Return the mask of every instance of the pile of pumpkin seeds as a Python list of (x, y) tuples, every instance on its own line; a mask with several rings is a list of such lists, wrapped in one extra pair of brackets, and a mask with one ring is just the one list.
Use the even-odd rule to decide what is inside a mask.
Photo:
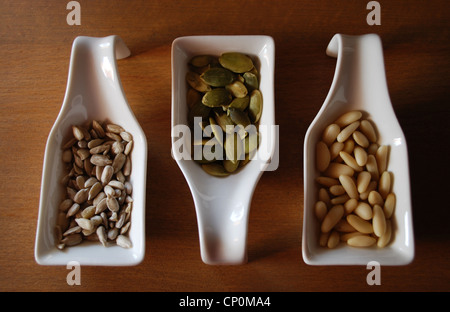
[[(240, 52), (227, 52), (217, 57), (210, 55), (196, 55), (189, 61), (189, 70), (186, 76), (188, 85), (187, 98), (189, 127), (193, 130), (201, 131), (203, 140), (193, 139), (193, 151), (201, 147), (201, 157), (194, 157), (195, 161), (199, 163), (206, 172), (214, 176), (227, 176), (246, 165), (256, 151), (259, 141), (258, 126), (262, 111), (263, 100), (259, 87), (259, 74), (251, 57)], [(224, 155), (224, 157), (214, 157), (217, 155)], [(217, 153), (217, 148), (222, 149)]]

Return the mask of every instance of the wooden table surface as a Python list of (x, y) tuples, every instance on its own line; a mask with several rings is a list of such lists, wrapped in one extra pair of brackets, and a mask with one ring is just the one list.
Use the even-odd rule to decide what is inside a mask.
[[(71, 11), (66, 9), (67, 1), (20, 0), (14, 1), (0, 0), (0, 157), (2, 172), (0, 183), (0, 291), (161, 291), (165, 292), (208, 291), (218, 292), (253, 291), (295, 292), (306, 291), (450, 291), (449, 246), (450, 241), (449, 172), (450, 27), (448, 2), (443, 0), (423, 1), (380, 1), (381, 25), (369, 26), (366, 21), (368, 1), (216, 0), (80, 1), (81, 25), (68, 25), (66, 18)], [(369, 270), (364, 266), (309, 266), (304, 263), (301, 252), (301, 236), (303, 216), (303, 143), (306, 130), (323, 103), (332, 81), (336, 60), (325, 56), (326, 45), (335, 33), (352, 34), (378, 33), (383, 41), (387, 80), (392, 103), (408, 142), (416, 254), (414, 261), (406, 266), (381, 268), (381, 285), (369, 286), (365, 280)], [(69, 286), (65, 280), (70, 271), (64, 266), (40, 266), (35, 262), (34, 251), (44, 151), (47, 137), (60, 109), (65, 92), (72, 41), (79, 35), (102, 37), (113, 34), (120, 35), (132, 52), (131, 57), (117, 62), (126, 96), (148, 139), (148, 160), (146, 222), (146, 255), (142, 263), (133, 267), (81, 267), (81, 286)], [(215, 35), (264, 34), (274, 37), (276, 48), (275, 94), (276, 122), (280, 128), (280, 162), (277, 171), (264, 173), (255, 191), (250, 212), (248, 239), (248, 263), (240, 266), (208, 266), (201, 261), (195, 212), (192, 197), (185, 179), (171, 155), (171, 44), (175, 38), (187, 35)]]

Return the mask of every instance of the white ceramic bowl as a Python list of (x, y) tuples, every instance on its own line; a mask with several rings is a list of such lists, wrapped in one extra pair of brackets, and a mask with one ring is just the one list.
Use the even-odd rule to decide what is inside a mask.
[[(404, 135), (397, 120), (389, 97), (384, 69), (383, 52), (380, 38), (376, 35), (348, 36), (337, 34), (332, 39), (327, 50), (328, 55), (337, 57), (336, 69), (332, 85), (323, 105), (307, 131), (304, 144), (304, 215), (302, 245), (303, 259), (307, 264), (316, 265), (366, 265), (371, 261), (376, 261), (382, 265), (404, 265), (410, 263), (414, 257), (414, 245), (411, 202), (408, 157), (406, 142)], [(355, 248), (342, 243), (338, 248), (330, 249), (319, 246), (319, 225), (314, 213), (314, 204), (317, 200), (318, 187), (315, 180), (319, 174), (315, 166), (315, 146), (326, 126), (332, 123), (342, 114), (352, 110), (361, 110), (377, 125), (379, 144), (390, 146), (388, 170), (393, 173), (394, 180), (393, 191), (396, 195), (397, 201), (393, 221), (393, 238), (391, 243), (384, 248)]]
[[(172, 148), (173, 155), (185, 177), (192, 193), (196, 209), (202, 260), (208, 264), (241, 264), (247, 262), (247, 228), (251, 199), (259, 179), (264, 171), (277, 169), (277, 133), (275, 125), (274, 90), (274, 60), (275, 47), (273, 39), (268, 36), (188, 36), (175, 39), (172, 45)], [(261, 142), (256, 157), (237, 173), (224, 178), (213, 177), (204, 172), (200, 166), (192, 160), (182, 159), (182, 155), (177, 147), (180, 139), (190, 151), (189, 135), (179, 138), (179, 133), (174, 130), (176, 126), (187, 125), (188, 108), (186, 102), (186, 76), (189, 60), (195, 55), (207, 54), (218, 56), (225, 52), (241, 52), (259, 59), (260, 87), (263, 97), (263, 108), (260, 124)], [(263, 135), (263, 128), (267, 130)]]
[[(121, 39), (115, 35), (103, 38), (78, 37), (74, 40), (71, 57), (66, 94), (59, 114), (52, 128), (47, 141), (44, 158), (38, 223), (36, 236), (35, 257), (37, 263), (43, 265), (66, 265), (71, 261), (76, 261), (82, 265), (112, 265), (116, 266), (135, 265), (143, 260), (145, 253), (145, 216), (147, 145), (146, 137), (129, 106), (123, 91), (117, 69), (116, 59), (127, 57), (131, 53)], [(76, 246), (68, 247), (62, 250), (56, 248), (55, 228), (59, 205), (65, 192), (65, 188), (60, 182), (64, 174), (63, 170), (61, 146), (68, 140), (72, 125), (81, 125), (94, 119), (100, 121), (108, 120), (121, 126), (133, 135), (134, 143), (132, 153), (132, 172), (130, 178), (133, 188), (132, 196), (134, 200), (129, 235), (133, 245), (129, 250), (115, 245), (104, 247), (100, 242), (89, 242), (85, 241)]]

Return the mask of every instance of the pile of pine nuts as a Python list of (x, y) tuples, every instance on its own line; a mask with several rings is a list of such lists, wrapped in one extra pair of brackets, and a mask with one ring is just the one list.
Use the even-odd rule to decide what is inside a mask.
[(322, 134), (321, 140), (316, 144), (316, 167), (320, 174), (315, 180), (319, 185), (318, 199), (314, 206), (315, 214), (320, 224), (320, 232), (319, 245), (323, 247), (336, 248), (342, 241), (353, 247), (367, 247), (375, 245), (379, 247), (384, 247), (391, 241), (392, 231), (392, 224), (391, 219), (395, 208), (396, 198), (392, 190), (392, 173), (387, 170), (389, 146), (377, 144), (377, 135), (374, 125), (368, 120), (363, 118), (362, 111), (351, 111), (342, 115), (333, 123), (326, 127)]

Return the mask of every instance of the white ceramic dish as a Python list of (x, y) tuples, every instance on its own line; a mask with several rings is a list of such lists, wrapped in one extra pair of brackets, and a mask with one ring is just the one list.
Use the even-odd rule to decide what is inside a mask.
[[(172, 153), (185, 177), (190, 188), (194, 200), (198, 225), (201, 254), (202, 260), (208, 264), (241, 264), (247, 262), (247, 232), (248, 218), (252, 196), (258, 182), (264, 170), (274, 170), (275, 163), (270, 161), (274, 155), (277, 143), (274, 110), (274, 58), (275, 48), (273, 38), (266, 36), (189, 36), (177, 38), (172, 45)], [(189, 136), (180, 137), (179, 132), (174, 130), (176, 126), (187, 125), (188, 108), (186, 102), (186, 93), (187, 89), (185, 77), (188, 69), (188, 62), (192, 56), (203, 54), (218, 55), (232, 51), (241, 52), (258, 58), (260, 62), (260, 89), (263, 95), (263, 111), (260, 123), (260, 132), (265, 126), (268, 132), (262, 135), (262, 141), (255, 158), (238, 173), (224, 178), (213, 177), (205, 173), (200, 166), (192, 160), (182, 159), (182, 154), (175, 146), (179, 146), (180, 140), (190, 150)]]
[[(414, 244), (409, 174), (408, 155), (405, 137), (396, 118), (389, 96), (384, 68), (383, 52), (380, 38), (376, 35), (350, 36), (336, 34), (328, 45), (327, 52), (329, 56), (337, 57), (337, 63), (334, 78), (329, 92), (322, 107), (308, 129), (304, 140), (304, 215), (302, 245), (303, 258), (306, 263), (312, 265), (366, 265), (371, 261), (376, 261), (382, 265), (406, 265), (414, 259)], [(378, 128), (379, 143), (390, 146), (388, 170), (392, 172), (394, 177), (393, 191), (396, 195), (397, 202), (393, 219), (393, 241), (384, 248), (355, 248), (342, 244), (337, 248), (333, 249), (323, 248), (318, 245), (319, 237), (319, 224), (315, 218), (313, 206), (317, 199), (318, 188), (314, 179), (319, 175), (315, 165), (315, 146), (324, 128), (335, 120), (342, 114), (351, 110), (360, 110), (366, 113)]]
[[(66, 265), (70, 261), (76, 261), (83, 265), (112, 265), (116, 266), (135, 265), (143, 260), (145, 253), (145, 216), (147, 145), (146, 137), (135, 117), (125, 97), (117, 68), (116, 59), (124, 58), (130, 55), (130, 51), (118, 36), (109, 36), (104, 38), (78, 37), (73, 42), (66, 93), (61, 109), (49, 135), (46, 146), (44, 159), (39, 212), (35, 249), (35, 258), (38, 264), (45, 265)], [(58, 208), (65, 190), (60, 182), (63, 175), (62, 153), (61, 146), (67, 141), (72, 125), (84, 124), (94, 119), (100, 121), (108, 120), (121, 126), (133, 135), (134, 143), (132, 154), (132, 173), (129, 179), (133, 186), (133, 199), (134, 199), (129, 236), (134, 247), (127, 249), (117, 246), (104, 247), (98, 242), (84, 242), (79, 245), (70, 247), (60, 250), (55, 247), (55, 229)]]

